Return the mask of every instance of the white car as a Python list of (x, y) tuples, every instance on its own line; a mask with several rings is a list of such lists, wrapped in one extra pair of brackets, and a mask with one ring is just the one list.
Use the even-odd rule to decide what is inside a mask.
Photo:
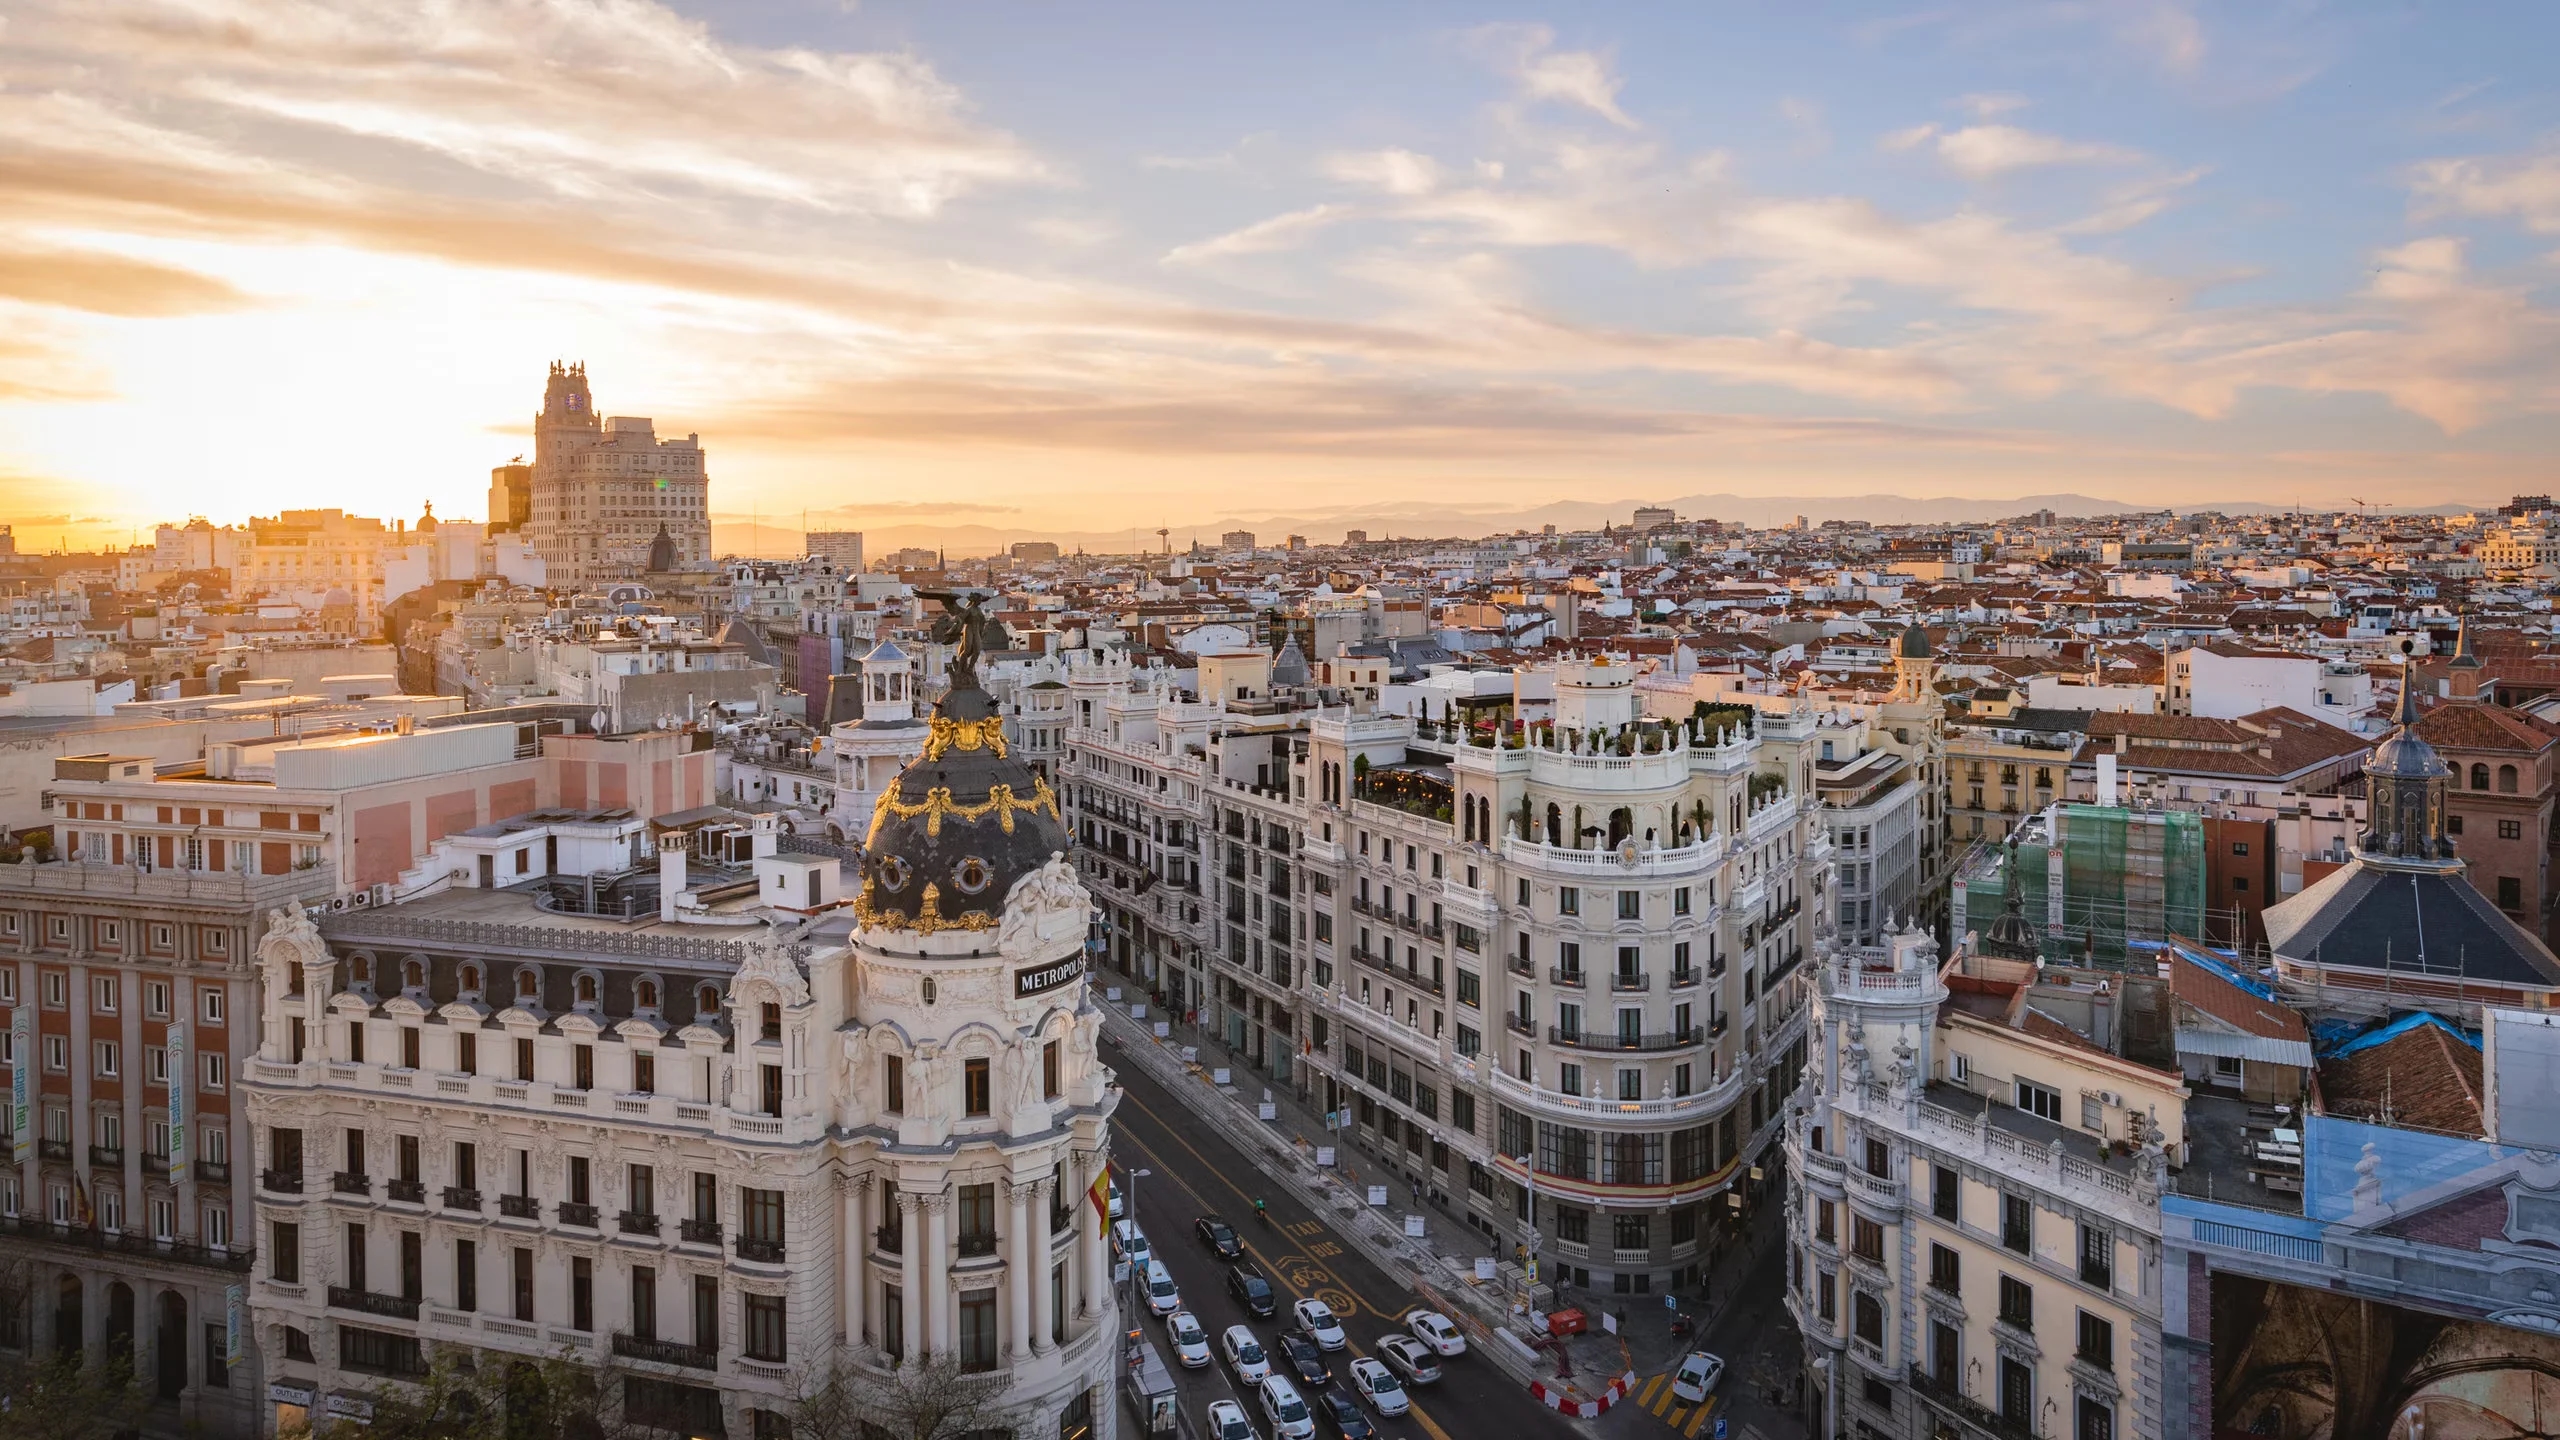
[(1432, 1353), (1417, 1340), (1406, 1334), (1392, 1333), (1380, 1337), (1375, 1346), (1377, 1357), (1410, 1386), (1434, 1383), (1441, 1379), (1441, 1368)]
[(1232, 1400), (1216, 1400), (1209, 1405), (1206, 1414), (1206, 1440), (1259, 1440), (1242, 1407)]
[(1229, 1327), (1222, 1333), (1221, 1344), (1227, 1362), (1240, 1382), (1246, 1385), (1256, 1385), (1271, 1373), (1270, 1362), (1253, 1331), (1247, 1325), (1237, 1324)]
[(1315, 1299), (1302, 1299), (1294, 1303), (1292, 1313), (1298, 1324), (1317, 1345), (1319, 1349), (1328, 1352), (1342, 1350), (1347, 1344), (1347, 1337), (1339, 1320), (1324, 1301)]
[(1285, 1377), (1274, 1374), (1266, 1377), (1257, 1388), (1258, 1399), (1277, 1440), (1311, 1440), (1316, 1431), (1313, 1413), (1294, 1385)]
[(1149, 1312), (1160, 1319), (1182, 1309), (1182, 1301), (1177, 1286), (1167, 1270), (1160, 1262), (1150, 1260), (1146, 1265), (1143, 1282)]
[(1692, 1404), (1703, 1403), (1718, 1385), (1726, 1363), (1719, 1357), (1705, 1351), (1696, 1351), (1685, 1356), (1676, 1370), (1671, 1389), (1678, 1400)]
[(1375, 1359), (1364, 1357), (1353, 1361), (1351, 1368), (1353, 1387), (1359, 1398), (1383, 1417), (1403, 1415), (1410, 1409), (1409, 1400), (1397, 1377), (1386, 1365)]
[(1178, 1363), (1185, 1368), (1204, 1368), (1210, 1364), (1212, 1357), (1208, 1336), (1195, 1317), (1186, 1310), (1177, 1310), (1167, 1320), (1169, 1338), (1175, 1350)]
[(1466, 1354), (1466, 1341), (1452, 1321), (1441, 1313), (1428, 1310), (1416, 1310), (1406, 1314), (1405, 1323), (1409, 1331), (1428, 1348), (1441, 1357), (1453, 1357)]
[(1107, 1210), (1109, 1218), (1116, 1221), (1120, 1219), (1124, 1212), (1123, 1191), (1114, 1178), (1107, 1185)]

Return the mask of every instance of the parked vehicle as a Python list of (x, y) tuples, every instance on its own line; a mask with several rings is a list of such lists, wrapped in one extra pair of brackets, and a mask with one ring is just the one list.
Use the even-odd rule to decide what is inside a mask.
[(1415, 1337), (1436, 1354), (1444, 1358), (1463, 1355), (1467, 1348), (1466, 1341), (1453, 1322), (1446, 1316), (1435, 1311), (1416, 1309), (1405, 1316), (1406, 1327)]
[(1676, 1399), (1693, 1404), (1702, 1403), (1714, 1391), (1725, 1369), (1725, 1363), (1720, 1357), (1704, 1351), (1693, 1351), (1683, 1358), (1676, 1370), (1671, 1387)]
[(1432, 1353), (1417, 1340), (1406, 1334), (1392, 1333), (1379, 1338), (1374, 1347), (1377, 1358), (1400, 1377), (1409, 1387), (1435, 1383), (1441, 1378), (1441, 1368)]

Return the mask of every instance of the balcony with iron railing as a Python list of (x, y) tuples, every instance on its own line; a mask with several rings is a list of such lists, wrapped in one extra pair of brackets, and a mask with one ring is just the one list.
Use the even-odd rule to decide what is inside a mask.
[(413, 1204), (423, 1204), (425, 1193), (424, 1183), (414, 1179), (394, 1179), (386, 1182), (386, 1195), (392, 1201)]
[(120, 1168), (123, 1161), (123, 1149), (119, 1146), (92, 1144), (87, 1148), (92, 1166), (112, 1168)]
[(1667, 988), (1676, 989), (1689, 988), (1702, 983), (1703, 972), (1694, 967), (1670, 971)]
[(1550, 1043), (1577, 1049), (1632, 1053), (1669, 1051), (1703, 1043), (1703, 1032), (1695, 1025), (1685, 1030), (1650, 1035), (1580, 1030), (1570, 1031), (1551, 1025), (1547, 1030)]
[(225, 1161), (198, 1160), (190, 1162), (190, 1169), (200, 1182), (214, 1184), (228, 1184), (230, 1180), (230, 1164)]
[(254, 1254), (252, 1248), (219, 1246), (129, 1232), (53, 1223), (34, 1215), (0, 1217), (0, 1234), (17, 1239), (96, 1252), (111, 1252), (167, 1260), (172, 1262), (236, 1272), (249, 1270)]
[(1641, 993), (1651, 990), (1651, 977), (1648, 973), (1619, 971), (1611, 974), (1611, 990), (1616, 993)]
[(640, 1337), (618, 1332), (611, 1336), (611, 1350), (618, 1357), (651, 1363), (709, 1371), (718, 1369), (718, 1356), (715, 1350), (668, 1340)]
[(45, 1138), (38, 1141), (38, 1152), (41, 1159), (68, 1163), (72, 1156), (72, 1145), (70, 1141)]
[(620, 1234), (655, 1236), (660, 1233), (660, 1221), (657, 1214), (622, 1210), (617, 1216)]
[(1997, 1440), (2042, 1440), (2031, 1423), (2005, 1416), (1967, 1395), (1954, 1382), (1942, 1382), (1919, 1365), (1909, 1366), (1910, 1388), (1926, 1404)]
[(327, 1287), (327, 1303), (330, 1308), (348, 1310), (383, 1317), (414, 1321), (418, 1318), (419, 1300), (335, 1285)]
[(501, 1217), (534, 1220), (538, 1220), (540, 1216), (539, 1202), (533, 1197), (525, 1195), (502, 1194), (499, 1199)]
[(260, 1172), (261, 1188), (271, 1193), (286, 1194), (299, 1194), (303, 1192), (303, 1177), (300, 1171), (283, 1171), (267, 1167)]
[(736, 1254), (742, 1259), (760, 1263), (781, 1264), (785, 1259), (785, 1243), (781, 1240), (739, 1236), (735, 1243)]
[(714, 1219), (688, 1218), (679, 1222), (678, 1237), (681, 1242), (717, 1245), (721, 1243), (722, 1233), (718, 1222)]
[(957, 1253), (960, 1258), (983, 1258), (995, 1255), (998, 1247), (998, 1236), (993, 1232), (963, 1232), (957, 1239)]
[(371, 1192), (371, 1182), (368, 1175), (339, 1171), (333, 1173), (332, 1188), (335, 1193), (359, 1196), (369, 1196)]
[(443, 1209), (476, 1213), (482, 1211), (482, 1196), (476, 1188), (445, 1186), (442, 1192), (441, 1201)]
[(556, 1205), (556, 1217), (560, 1224), (592, 1229), (598, 1228), (598, 1209), (593, 1204), (563, 1201)]

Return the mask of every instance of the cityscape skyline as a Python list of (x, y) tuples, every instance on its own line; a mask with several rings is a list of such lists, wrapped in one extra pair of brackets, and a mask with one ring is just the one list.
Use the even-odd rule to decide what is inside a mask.
[(722, 448), (720, 522), (811, 511), (811, 525), (882, 529), (926, 494), (943, 519), (1023, 532), (1217, 524), (1270, 511), (1349, 512), (1380, 498), (1524, 509), (1558, 495), (2088, 495), (2175, 504), (2474, 504), (2549, 486), (2552, 234), (2560, 218), (2548, 88), (2490, 59), (2547, 53), (2548, 16), (2050, 6), (1714, 21), (1605, 9), (1549, 24), (1431, 8), (1389, 22), (1321, 8), (1278, 23), (1133, 6), (1067, 23), (1032, 12), (458, 5), (433, 30), (311, 6), (130, 4), (28, 7), (0, 58), (0, 129), (16, 144), (0, 291), (14, 334), (0, 367), (0, 510), (79, 547), (164, 518), (327, 504), (358, 466), (368, 491), (474, 514), (490, 467), (532, 444), (524, 375), (554, 358), (585, 358), (625, 409)]

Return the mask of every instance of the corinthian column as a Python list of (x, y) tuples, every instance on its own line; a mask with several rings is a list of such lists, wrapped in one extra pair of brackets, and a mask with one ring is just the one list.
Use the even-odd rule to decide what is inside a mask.
[(1052, 1269), (1053, 1234), (1049, 1193), (1053, 1185), (1051, 1178), (1043, 1177), (1028, 1186), (1031, 1223), (1028, 1263), (1031, 1292), (1031, 1349), (1034, 1354), (1047, 1354), (1052, 1348), (1049, 1324), (1055, 1305)]
[(929, 1342), (924, 1353), (933, 1358), (950, 1353), (955, 1347), (953, 1333), (956, 1307), (949, 1301), (949, 1287), (951, 1196), (948, 1191), (924, 1197), (927, 1219), (924, 1264), (924, 1285), (927, 1301), (925, 1320)]
[[(1076, 1207), (1086, 1280), (1081, 1313), (1098, 1316), (1103, 1313), (1111, 1295), (1111, 1288), (1105, 1214), (1090, 1203), (1090, 1184), (1088, 1180), (1087, 1192), (1079, 1194)], [(1091, 1157), (1091, 1164), (1098, 1167), (1104, 1163), (1098, 1152)]]
[(901, 1226), (901, 1306), (903, 1357), (920, 1362), (928, 1352), (924, 1330), (923, 1242), (920, 1236), (919, 1208), (924, 1197), (901, 1190), (894, 1193)]
[(842, 1193), (843, 1231), (842, 1323), (845, 1344), (858, 1347), (867, 1325), (867, 1254), (870, 1229), (869, 1210), (872, 1182), (870, 1175), (843, 1176)]
[(1032, 1270), (1041, 1266), (1040, 1257), (1033, 1250), (1027, 1202), (1033, 1187), (1008, 1180), (1010, 1211), (1007, 1233), (1008, 1351), (1015, 1363), (1029, 1358), (1031, 1338), (1030, 1294)]

